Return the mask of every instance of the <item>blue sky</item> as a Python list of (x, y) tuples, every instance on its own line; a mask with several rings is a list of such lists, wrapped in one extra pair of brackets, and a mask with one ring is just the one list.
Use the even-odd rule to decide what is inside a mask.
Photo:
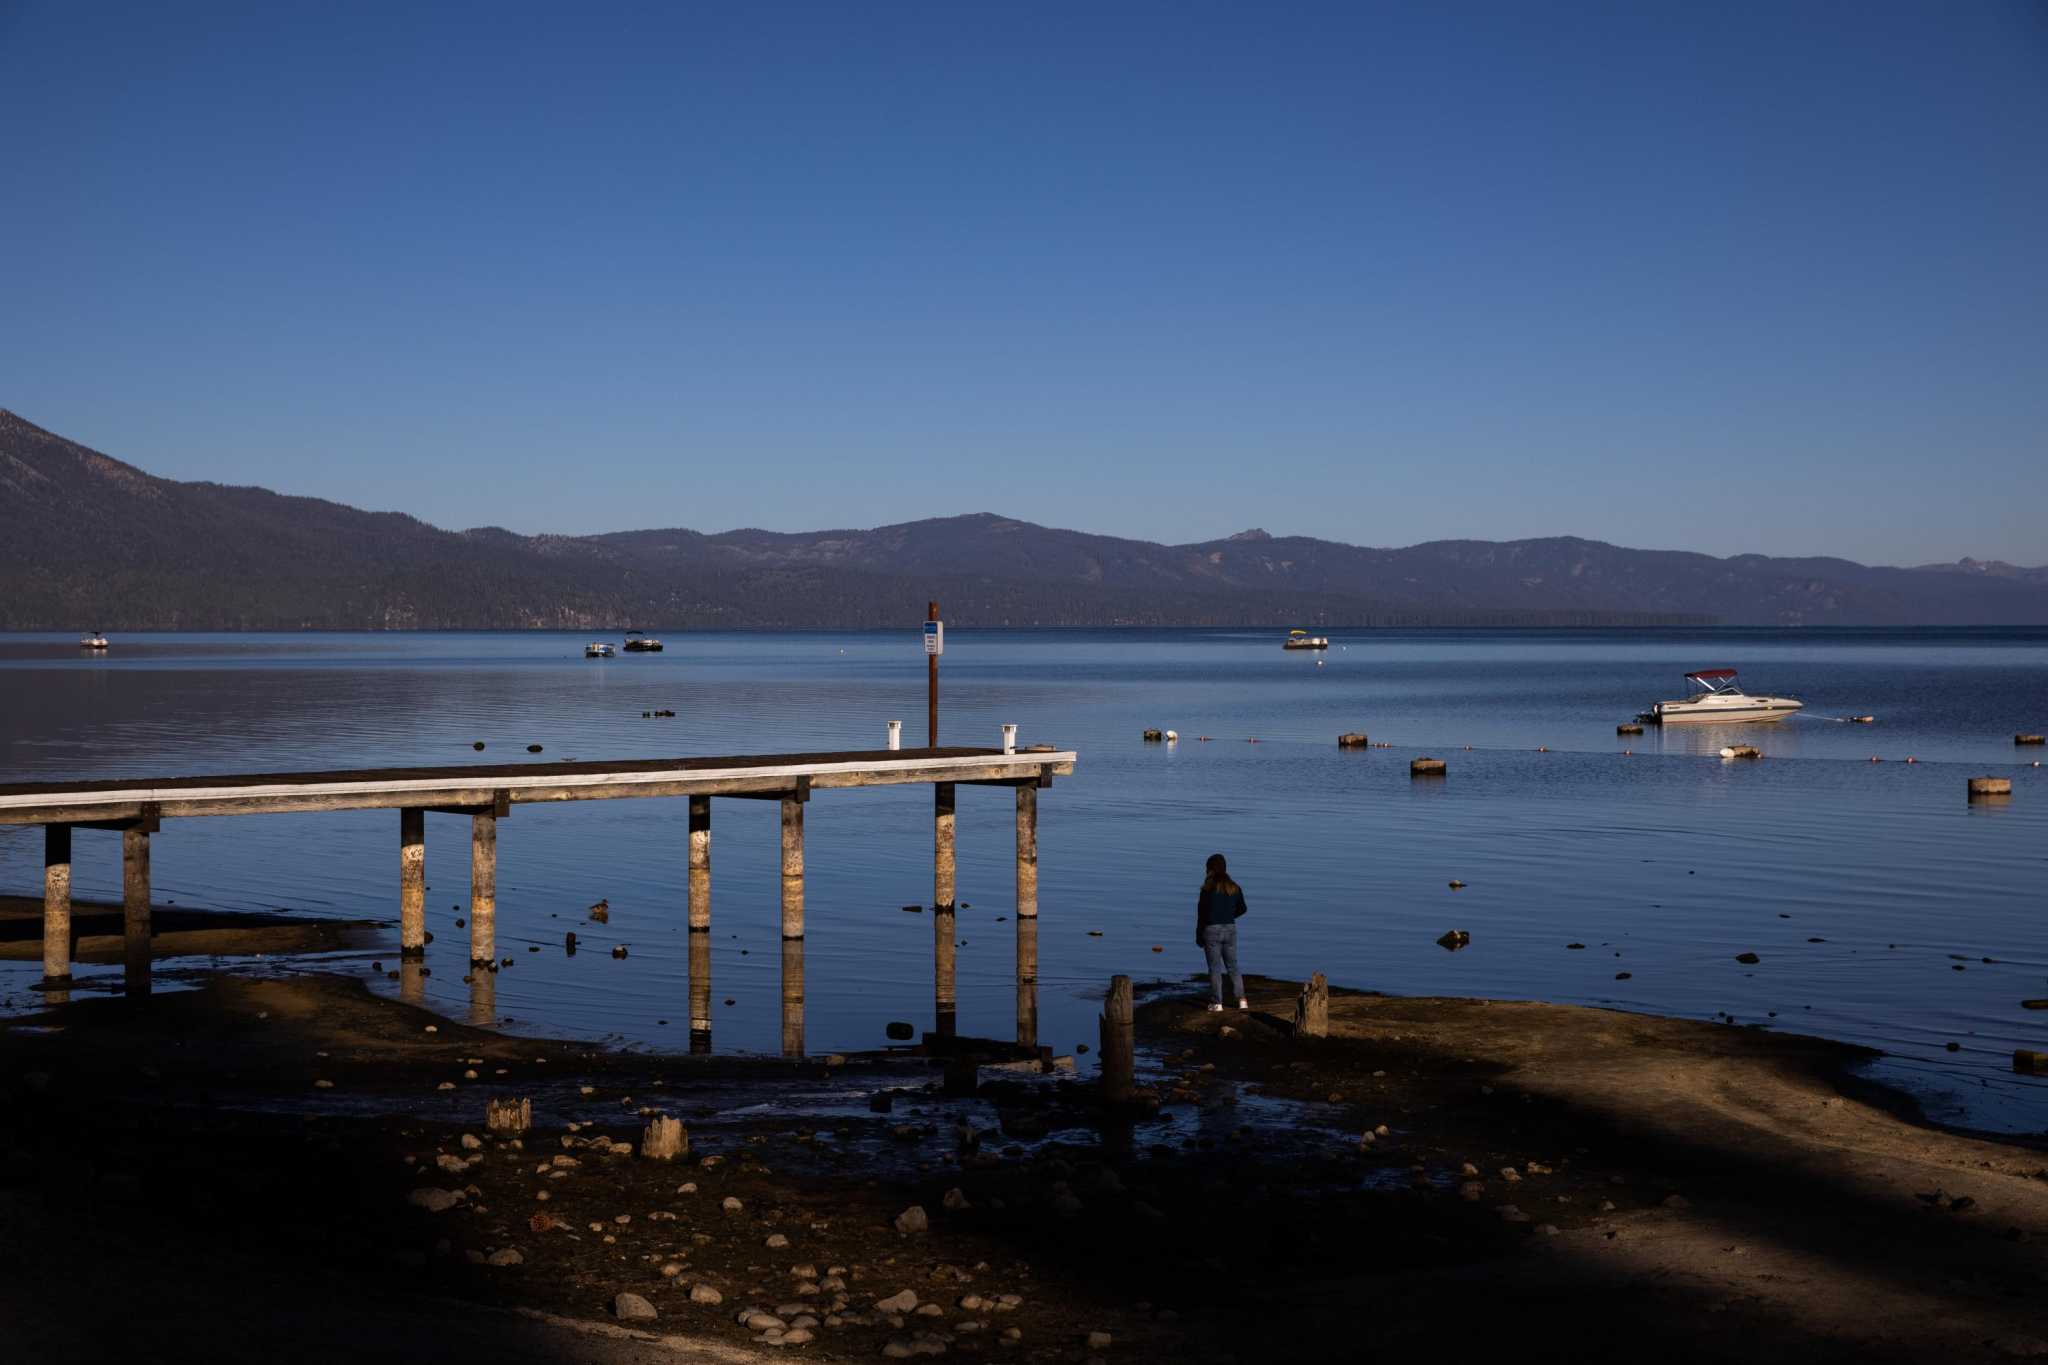
[(821, 528), (984, 510), (1085, 529), (1185, 542), (1257, 525), (1366, 544), (1560, 534), (1713, 552), (1834, 553), (1881, 563), (1977, 556), (2048, 562), (2048, 10), (2020, 2), (1229, 4), (122, 5), (0, 2), (1, 406), (164, 476), (260, 484), (461, 525), (576, 532), (651, 526)]

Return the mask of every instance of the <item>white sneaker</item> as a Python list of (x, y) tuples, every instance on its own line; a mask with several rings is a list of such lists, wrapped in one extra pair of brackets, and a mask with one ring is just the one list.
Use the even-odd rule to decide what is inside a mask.
[(1208, 1012), (1223, 1012), (1224, 1006), (1220, 1003), (1212, 1003), (1207, 1008)]
[(1248, 1011), (1250, 1007), (1247, 998), (1240, 997), (1236, 1007), (1241, 1011)]

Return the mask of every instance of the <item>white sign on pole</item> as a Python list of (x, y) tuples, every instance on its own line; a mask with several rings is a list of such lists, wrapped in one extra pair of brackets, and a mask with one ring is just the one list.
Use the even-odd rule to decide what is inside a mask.
[(923, 623), (924, 654), (937, 656), (943, 654), (943, 622), (929, 620)]

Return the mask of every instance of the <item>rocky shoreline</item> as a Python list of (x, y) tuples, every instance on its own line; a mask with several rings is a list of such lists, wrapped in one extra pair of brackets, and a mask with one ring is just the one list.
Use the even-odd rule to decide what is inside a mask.
[[(1394, 1351), (1602, 1360), (1803, 1354), (1827, 1361), (2048, 1356), (2035, 1307), (2048, 1281), (2048, 1156), (1920, 1125), (1900, 1098), (1857, 1079), (1860, 1049), (1751, 1030), (1569, 1007), (1331, 993), (1329, 1038), (1292, 1037), (1293, 984), (1254, 980), (1252, 1012), (1209, 1015), (1176, 989), (1140, 1006), (1140, 1080), (1162, 1100), (1157, 1116), (1104, 1116), (1086, 1079), (986, 1071), (968, 1083), (928, 1059), (872, 1056), (787, 1061), (635, 1054), (475, 1030), (325, 975), (251, 981), (220, 972), (135, 1010), (119, 999), (85, 999), (0, 1025), (0, 1213), (0, 1297), (15, 1341), (65, 1350), (83, 1323), (148, 1358), (172, 1343), (251, 1361), (286, 1340), (301, 1358), (444, 1358), (451, 1348), (533, 1360), (981, 1357), (1033, 1361), (1348, 1359)], [(486, 1126), (490, 1099), (529, 1098), (533, 1125), (517, 1133)], [(658, 1159), (647, 1128), (661, 1115), (680, 1119), (688, 1146)], [(101, 1311), (115, 1285), (128, 1312)]]

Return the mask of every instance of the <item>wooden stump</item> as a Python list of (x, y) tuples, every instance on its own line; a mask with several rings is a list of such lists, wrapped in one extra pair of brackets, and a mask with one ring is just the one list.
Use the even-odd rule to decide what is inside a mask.
[(641, 1156), (656, 1160), (672, 1160), (688, 1155), (689, 1143), (687, 1130), (679, 1119), (666, 1116), (656, 1116), (644, 1127), (641, 1149)]
[(1101, 1098), (1104, 1105), (1119, 1106), (1131, 1104), (1134, 1093), (1134, 1001), (1130, 977), (1123, 975), (1113, 976), (1099, 1024), (1099, 1041), (1101, 1065)]
[(1296, 1037), (1326, 1037), (1328, 1032), (1329, 992), (1325, 975), (1317, 971), (1305, 984), (1297, 1000), (1293, 1021), (1293, 1032)]
[(1369, 739), (1366, 734), (1357, 732), (1346, 732), (1338, 736), (1337, 743), (1340, 748), (1364, 748), (1369, 746)]
[(1447, 765), (1446, 761), (1430, 757), (1419, 757), (1410, 762), (1411, 777), (1442, 776), (1447, 775)]
[(2010, 796), (2012, 789), (2011, 779), (2007, 778), (1985, 776), (1968, 779), (1968, 795), (1972, 798), (1991, 796)]
[(487, 1131), (509, 1135), (519, 1135), (531, 1127), (531, 1103), (529, 1099), (514, 1100), (493, 1098), (487, 1101), (485, 1120)]
[(2026, 746), (2038, 746), (2044, 744), (2044, 736), (2040, 734), (2027, 733), (2015, 734), (2015, 745)]

